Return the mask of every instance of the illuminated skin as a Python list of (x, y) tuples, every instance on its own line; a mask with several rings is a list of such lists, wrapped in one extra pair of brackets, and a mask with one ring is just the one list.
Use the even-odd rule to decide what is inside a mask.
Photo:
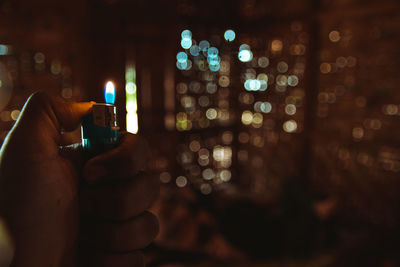
[[(152, 242), (158, 231), (158, 222), (154, 215), (146, 211), (157, 196), (159, 187), (157, 177), (146, 177), (140, 170), (144, 168), (148, 147), (145, 142), (136, 135), (124, 134), (121, 138), (121, 144), (115, 149), (91, 159), (84, 166), (79, 159), (80, 153), (78, 147), (59, 147), (62, 137), (60, 129), (67, 131), (75, 129), (83, 118), (90, 110), (92, 103), (68, 103), (41, 93), (35, 93), (28, 101), (23, 110), (19, 119), (3, 145), (0, 156), (0, 215), (7, 223), (16, 246), (12, 267), (35, 266), (47, 267), (54, 266), (60, 267), (95, 266), (142, 266), (144, 261), (140, 250)], [(81, 250), (78, 258), (78, 245)]]

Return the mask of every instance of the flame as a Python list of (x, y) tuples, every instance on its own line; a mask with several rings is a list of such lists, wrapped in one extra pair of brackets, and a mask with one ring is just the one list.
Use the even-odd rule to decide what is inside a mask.
[(113, 83), (114, 82), (109, 81), (106, 83), (105, 92), (105, 102), (108, 104), (114, 104), (115, 102), (115, 87)]

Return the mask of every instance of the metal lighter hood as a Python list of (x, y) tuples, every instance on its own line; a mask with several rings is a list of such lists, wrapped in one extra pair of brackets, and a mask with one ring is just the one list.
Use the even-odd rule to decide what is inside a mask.
[(92, 108), (93, 124), (100, 127), (111, 127), (111, 129), (115, 130), (119, 130), (119, 129), (116, 116), (117, 116), (116, 110), (116, 106), (108, 104), (94, 104)]

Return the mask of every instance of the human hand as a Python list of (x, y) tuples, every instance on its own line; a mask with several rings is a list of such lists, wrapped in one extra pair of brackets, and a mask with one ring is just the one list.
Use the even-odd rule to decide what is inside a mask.
[[(118, 148), (90, 160), (84, 167), (84, 178), (89, 179), (95, 177), (102, 178), (94, 182), (98, 186), (83, 188), (79, 194), (78, 186), (81, 182), (79, 164), (59, 152), (59, 145), (62, 138), (61, 129), (68, 131), (77, 127), (83, 116), (90, 112), (91, 103), (68, 103), (41, 93), (37, 93), (30, 97), (19, 118), (3, 145), (0, 156), (0, 215), (8, 224), (16, 246), (15, 255), (12, 266), (77, 266), (77, 250), (79, 243), (80, 209), (87, 219), (91, 220), (90, 228), (82, 227), (81, 233), (90, 244), (97, 244), (102, 253), (96, 251), (85, 258), (87, 266), (132, 266), (132, 260), (140, 260), (140, 254), (136, 252), (114, 255), (105, 252), (128, 252), (144, 247), (156, 236), (158, 224), (154, 216), (144, 212), (156, 194), (157, 184), (154, 180), (135, 177), (145, 161), (138, 159), (145, 154), (145, 148), (137, 136), (126, 135)], [(101, 163), (105, 171), (104, 175), (98, 174), (89, 168), (96, 162)], [(104, 212), (100, 207), (102, 203), (107, 203), (109, 210), (115, 213)], [(147, 192), (146, 199), (134, 194), (137, 192)], [(107, 179), (114, 185), (106, 186), (101, 184)], [(113, 178), (110, 173), (122, 174)], [(135, 164), (124, 165), (123, 162), (130, 162)], [(136, 203), (128, 203), (133, 197)], [(103, 165), (102, 160), (109, 161)], [(129, 220), (130, 216), (136, 216)], [(96, 261), (95, 265), (90, 265)]]

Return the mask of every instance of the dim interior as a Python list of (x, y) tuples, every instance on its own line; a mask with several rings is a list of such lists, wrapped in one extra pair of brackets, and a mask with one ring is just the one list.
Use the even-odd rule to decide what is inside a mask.
[[(153, 152), (148, 171), (159, 177), (162, 186), (159, 198), (151, 209), (160, 219), (160, 232), (156, 239), (145, 251), (148, 266), (394, 266), (398, 263), (399, 219), (399, 192), (400, 152), (398, 132), (400, 110), (399, 75), (400, 5), (397, 0), (366, 1), (358, 0), (307, 0), (263, 1), (259, 0), (207, 1), (184, 0), (156, 1), (101, 0), (97, 1), (6, 1), (0, 2), (0, 143), (4, 139), (17, 119), (24, 103), (31, 93), (39, 90), (57, 95), (69, 101), (94, 101), (116, 105), (120, 129), (146, 137)], [(65, 136), (65, 143), (80, 143), (79, 129)]]

